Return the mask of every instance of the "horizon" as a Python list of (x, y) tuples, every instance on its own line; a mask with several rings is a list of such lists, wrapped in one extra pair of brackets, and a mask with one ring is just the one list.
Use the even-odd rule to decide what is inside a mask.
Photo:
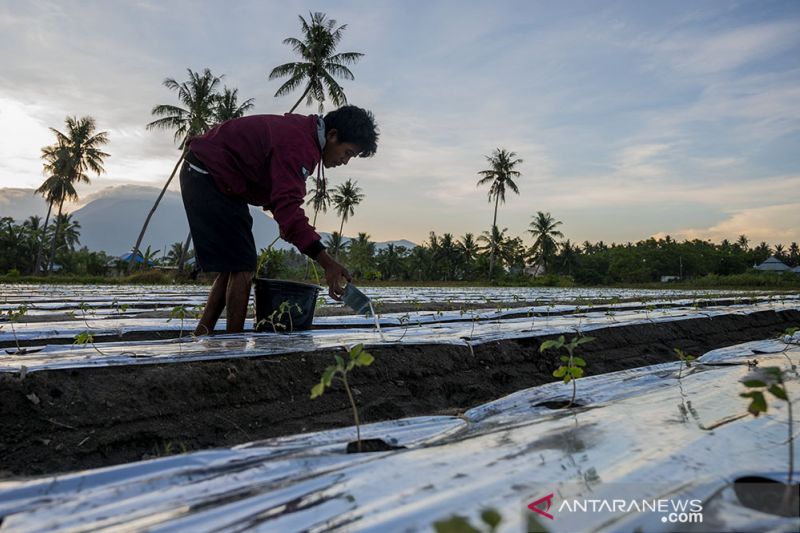
[[(9, 188), (36, 189), (43, 180), (40, 148), (55, 141), (48, 128), (62, 129), (65, 116), (94, 116), (99, 131), (109, 131), (107, 173), (78, 188), (81, 199), (72, 212), (114, 185), (162, 186), (179, 155), (170, 132), (145, 131), (153, 105), (177, 103), (174, 93), (160, 85), (165, 78), (186, 79), (186, 67), (225, 75), (224, 84), (239, 89), (239, 99), (256, 98), (250, 114), (286, 112), (300, 93), (273, 99), (280, 82), (266, 80), (272, 67), (296, 58), (282, 39), (299, 35), (298, 15), (320, 10), (347, 27), (337, 51), (364, 52), (363, 59), (351, 67), (356, 80), (343, 83), (349, 102), (374, 111), (381, 131), (377, 155), (328, 173), (332, 185), (356, 178), (367, 196), (344, 227), (344, 234), (368, 233), (374, 241), (408, 240), (421, 245), (430, 232), (479, 235), (490, 228), (492, 212), (486, 189), (475, 186), (488, 154), (502, 146), (522, 158), (519, 196), (509, 193), (498, 211), (498, 225), (529, 243), (528, 224), (537, 211), (550, 212), (571, 242), (633, 242), (670, 235), (675, 239), (734, 240), (741, 234), (773, 245), (800, 241), (800, 88), (800, 4), (793, 2), (639, 4), (623, 1), (591, 6), (573, 2), (559, 5), (504, 1), (499, 9), (475, 3), (440, 1), (408, 9), (386, 2), (330, 2), (320, 6), (292, 3), (287, 7), (246, 2), (231, 6), (177, 2), (168, 7), (144, 0), (129, 4), (10, 2), (0, 9), (0, 47), (10, 59), (0, 79), (0, 217)], [(319, 231), (339, 230), (335, 213), (319, 214)], [(199, 30), (176, 36), (174, 29), (179, 23)], [(316, 104), (297, 112), (316, 113)]]

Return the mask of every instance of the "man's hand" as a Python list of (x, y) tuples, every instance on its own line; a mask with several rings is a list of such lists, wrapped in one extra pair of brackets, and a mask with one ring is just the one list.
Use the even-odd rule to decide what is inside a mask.
[(329, 256), (324, 249), (316, 256), (316, 261), (324, 268), (326, 281), (329, 287), (329, 294), (335, 301), (341, 301), (344, 290), (342, 286), (342, 278), (346, 279), (348, 282), (353, 279), (345, 267)]

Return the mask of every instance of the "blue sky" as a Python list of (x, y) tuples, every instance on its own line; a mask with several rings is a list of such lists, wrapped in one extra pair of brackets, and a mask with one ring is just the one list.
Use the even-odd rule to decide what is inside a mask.
[[(174, 95), (160, 85), (166, 76), (184, 80), (186, 69), (210, 68), (245, 97), (254, 97), (256, 113), (285, 113), (299, 96), (272, 98), (279, 84), (266, 79), (273, 66), (295, 59), (282, 39), (299, 35), (298, 15), (320, 10), (347, 26), (340, 50), (367, 54), (353, 69), (356, 81), (343, 83), (350, 102), (373, 110), (383, 131), (377, 156), (328, 173), (333, 183), (357, 178), (367, 197), (346, 226), (345, 233), (368, 232), (376, 241), (405, 238), (421, 243), (430, 231), (479, 234), (491, 225), (492, 209), (484, 189), (476, 188), (477, 172), (487, 167), (485, 157), (499, 146), (516, 152), (522, 159), (519, 197), (509, 193), (499, 212), (498, 225), (530, 241), (525, 231), (536, 211), (550, 211), (571, 241), (626, 242), (669, 233), (678, 238), (734, 239), (742, 232), (755, 241), (785, 242), (800, 240), (800, 2), (482, 2), (433, 0), (396, 2), (213, 2), (144, 1), (116, 2), (3, 2), (0, 9), (0, 187), (36, 187), (42, 180), (39, 148), (53, 141), (47, 126), (62, 127), (64, 116), (91, 114), (111, 137), (107, 173), (80, 191), (85, 201), (108, 185), (163, 183), (178, 154), (169, 134), (145, 131), (153, 105), (174, 102)], [(320, 230), (339, 229), (333, 213), (320, 217)]]

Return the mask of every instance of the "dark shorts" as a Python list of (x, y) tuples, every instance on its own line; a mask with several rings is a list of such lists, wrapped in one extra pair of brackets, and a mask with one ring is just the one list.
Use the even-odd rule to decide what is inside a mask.
[(256, 270), (257, 257), (252, 228), (253, 221), (246, 201), (225, 195), (219, 190), (210, 174), (204, 174), (191, 168), (188, 163), (183, 162), (180, 174), (181, 191), (194, 245), (197, 263), (204, 272), (252, 272)]

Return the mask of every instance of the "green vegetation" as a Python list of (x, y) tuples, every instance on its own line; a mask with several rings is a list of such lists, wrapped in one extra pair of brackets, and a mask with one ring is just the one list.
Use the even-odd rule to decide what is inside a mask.
[(794, 468), (794, 437), (793, 426), (792, 403), (788, 396), (786, 389), (783, 370), (778, 367), (767, 367), (756, 370), (742, 380), (742, 384), (749, 390), (739, 395), (750, 400), (747, 411), (755, 417), (767, 412), (768, 408), (767, 398), (765, 393), (768, 392), (777, 399), (787, 403), (789, 460), (787, 484), (791, 486)]
[(680, 380), (682, 376), (682, 371), (685, 364), (687, 369), (691, 367), (691, 362), (697, 358), (687, 354), (683, 351), (678, 348), (672, 348), (678, 358), (681, 362), (679, 369), (678, 379)]
[(570, 407), (575, 403), (576, 395), (576, 380), (584, 375), (584, 368), (587, 366), (585, 360), (574, 355), (574, 351), (578, 346), (593, 341), (594, 337), (582, 336), (577, 336), (573, 338), (567, 343), (564, 336), (562, 335), (556, 340), (547, 340), (540, 345), (540, 352), (542, 353), (549, 349), (559, 350), (563, 348), (569, 354), (560, 356), (560, 360), (564, 363), (553, 372), (553, 377), (562, 378), (565, 384), (572, 382), (573, 389), (573, 393), (570, 401), (566, 408)]
[(348, 354), (349, 358), (346, 362), (341, 356), (335, 355), (336, 364), (329, 366), (324, 370), (319, 383), (312, 388), (310, 398), (315, 399), (319, 397), (324, 393), (325, 389), (330, 387), (334, 379), (340, 380), (343, 384), (351, 405), (352, 410), (357, 431), (357, 448), (360, 453), (361, 449), (360, 422), (358, 412), (350, 386), (347, 379), (348, 373), (356, 367), (362, 367), (371, 365), (375, 358), (368, 352), (364, 348), (364, 344), (358, 344), (349, 350)]
[(488, 529), (484, 530), (472, 525), (468, 519), (459, 515), (453, 515), (447, 519), (434, 522), (433, 525), (435, 533), (481, 533), (486, 530), (489, 533), (494, 533), (498, 530), (499, 526), (502, 521), (502, 517), (496, 509), (492, 508), (482, 509), (480, 517), (481, 521)]
[(296, 312), (301, 315), (303, 309), (296, 303), (291, 303), (288, 301), (282, 301), (278, 309), (273, 311), (267, 318), (260, 320), (254, 328), (258, 331), (262, 325), (269, 324), (272, 328), (274, 333), (278, 333), (278, 329), (289, 332), (293, 332), (293, 322), (292, 313)]
[(28, 310), (28, 305), (22, 304), (14, 310), (8, 310), (6, 313), (12, 332), (17, 350), (16, 354), (23, 354), (27, 351), (21, 348), (19, 342), (14, 325), (17, 322), (26, 315)]

